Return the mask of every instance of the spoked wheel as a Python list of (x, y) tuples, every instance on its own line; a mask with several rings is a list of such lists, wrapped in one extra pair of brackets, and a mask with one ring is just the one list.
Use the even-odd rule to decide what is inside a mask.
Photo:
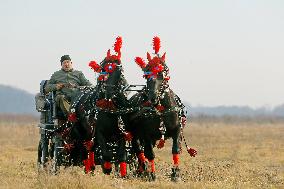
[(59, 136), (55, 136), (53, 139), (53, 147), (52, 160), (51, 169), (51, 173), (56, 175), (57, 174), (59, 173), (59, 169), (61, 164), (62, 154), (63, 147), (63, 143), (60, 137)]
[(46, 168), (49, 155), (48, 152), (48, 141), (47, 137), (43, 134), (42, 135), (38, 145), (38, 161), (37, 159), (38, 165), (38, 171), (46, 170), (44, 169)]

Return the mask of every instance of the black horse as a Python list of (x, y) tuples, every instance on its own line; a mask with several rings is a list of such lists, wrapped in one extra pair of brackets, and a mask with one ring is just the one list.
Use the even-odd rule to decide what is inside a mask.
[[(85, 172), (88, 173), (95, 168), (94, 156), (93, 143), (95, 124), (93, 117), (94, 111), (94, 105), (97, 94), (93, 87), (90, 86), (80, 87), (72, 99), (71, 104), (71, 114), (67, 118), (63, 118), (59, 119), (59, 128), (54, 132), (55, 136), (54, 149), (54, 155), (59, 157), (54, 158), (56, 162), (54, 166), (55, 172), (60, 165), (64, 162), (66, 166), (79, 166), (83, 163), (85, 166)], [(65, 159), (65, 162), (62, 160)], [(63, 149), (60, 148), (63, 147)]]
[[(157, 54), (159, 50), (160, 42), (159, 38), (155, 37), (153, 41), (156, 56), (152, 58), (148, 52), (147, 54), (148, 64), (145, 63), (142, 58), (138, 57), (135, 60), (138, 65), (142, 68), (145, 74), (144, 76), (147, 80), (146, 88), (142, 92), (135, 95), (130, 99), (132, 106), (140, 106), (142, 110), (138, 113), (134, 113), (132, 119), (133, 132), (142, 142), (144, 146), (144, 153), (150, 164), (150, 178), (155, 180), (155, 167), (154, 160), (155, 156), (153, 148), (158, 140), (157, 148), (163, 148), (166, 138), (172, 138), (172, 147), (173, 167), (171, 176), (172, 180), (177, 180), (179, 176), (179, 161), (180, 145), (182, 137), (181, 132), (185, 122), (186, 117), (183, 109), (184, 107), (179, 98), (169, 87), (168, 81), (169, 79), (168, 73), (169, 69), (165, 63), (165, 54), (161, 57)], [(189, 148), (188, 150), (191, 156), (196, 156), (196, 150)]]
[(128, 110), (128, 104), (126, 96), (124, 89), (127, 85), (126, 79), (124, 78), (122, 65), (120, 59), (120, 49), (122, 41), (118, 36), (114, 45), (114, 49), (118, 55), (111, 55), (109, 49), (106, 57), (99, 65), (95, 61), (91, 61), (89, 65), (97, 72), (100, 73), (97, 84), (96, 89), (98, 93), (98, 98), (96, 102), (96, 111), (97, 109), (96, 118), (95, 141), (95, 145), (101, 149), (103, 161), (102, 166), (104, 174), (110, 174), (112, 167), (111, 162), (113, 154), (108, 148), (108, 143), (115, 143), (118, 147), (116, 156), (120, 164), (120, 173), (121, 177), (125, 177), (127, 168), (126, 167), (126, 148), (125, 146), (126, 142), (125, 137), (130, 140), (130, 136), (123, 124), (117, 124), (126, 120), (125, 116)]
[(70, 152), (74, 162), (78, 162), (78, 163), (83, 161), (85, 168), (85, 172), (88, 173), (95, 169), (93, 142), (94, 144), (95, 123), (94, 114), (95, 104), (97, 97), (97, 92), (93, 86), (87, 86), (80, 89), (80, 90), (74, 99), (71, 108), (71, 113), (68, 118), (69, 123), (71, 123), (71, 127), (66, 129), (64, 135), (66, 141), (71, 141), (64, 146), (72, 149)]

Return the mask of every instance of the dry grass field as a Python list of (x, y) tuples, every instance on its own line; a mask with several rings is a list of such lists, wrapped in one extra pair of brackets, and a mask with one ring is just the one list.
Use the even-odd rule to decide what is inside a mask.
[(180, 161), (180, 167), (182, 170), (182, 178), (180, 182), (175, 183), (171, 182), (169, 177), (171, 169), (171, 157), (170, 152), (171, 140), (167, 140), (165, 148), (160, 150), (156, 149), (156, 160), (157, 180), (154, 182), (148, 182), (141, 179), (134, 178), (124, 179), (116, 178), (114, 175), (106, 176), (101, 173), (100, 167), (98, 167), (94, 175), (85, 175), (82, 168), (75, 167), (71, 167), (61, 171), (59, 175), (55, 176), (42, 173), (38, 173), (36, 164), (37, 154), (37, 145), (39, 138), (36, 119), (28, 117), (17, 117), (13, 116), (7, 117), (0, 116), (0, 188), (237, 188), (284, 188), (284, 122), (269, 122), (260, 124), (252, 121), (242, 122), (202, 121), (193, 121), (185, 128), (185, 136), (189, 142), (190, 146), (198, 150), (198, 155), (194, 158), (190, 157), (185, 151), (181, 154)]

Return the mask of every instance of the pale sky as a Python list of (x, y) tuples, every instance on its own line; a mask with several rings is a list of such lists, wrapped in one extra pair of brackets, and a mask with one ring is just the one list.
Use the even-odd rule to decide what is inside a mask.
[(117, 36), (123, 36), (122, 59), (126, 77), (130, 84), (145, 84), (141, 71), (134, 61), (135, 56), (143, 56), (146, 60), (146, 51), (153, 53), (151, 43), (153, 36), (158, 35), (161, 39), (161, 53), (167, 52), (166, 61), (170, 69), (170, 86), (183, 100), (193, 105), (204, 105), (208, 106), (225, 105), (248, 105), (252, 107), (259, 107), (264, 106), (273, 107), (284, 103), (284, 88), (282, 84), (284, 77), (284, 0), (146, 0), (140, 1), (128, 0), (5, 0), (0, 0), (0, 84), (11, 85), (28, 91), (34, 94), (39, 90), (39, 84), (42, 79), (49, 79), (52, 73), (60, 68), (59, 58), (65, 54), (70, 54), (75, 68), (82, 71), (93, 84), (96, 76), (88, 66), (88, 62), (94, 58), (98, 63), (105, 57), (107, 50), (111, 48)]

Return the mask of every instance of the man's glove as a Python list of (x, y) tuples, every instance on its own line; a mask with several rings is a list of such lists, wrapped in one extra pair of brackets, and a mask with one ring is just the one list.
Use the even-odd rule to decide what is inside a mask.
[(59, 90), (63, 88), (64, 86), (64, 84), (63, 83), (60, 83), (56, 84), (56, 90)]

